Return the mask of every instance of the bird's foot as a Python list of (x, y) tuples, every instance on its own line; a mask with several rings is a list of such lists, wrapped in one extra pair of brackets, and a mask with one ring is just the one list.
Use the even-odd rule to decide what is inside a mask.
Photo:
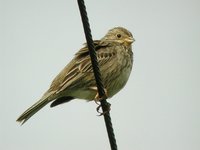
[[(105, 109), (103, 109), (101, 103), (96, 109), (96, 111), (100, 114), (97, 116), (101, 116), (104, 115), (110, 111), (111, 109), (111, 104), (107, 102), (106, 103), (106, 104), (105, 107), (106, 105)], [(103, 112), (100, 111), (100, 108), (102, 108)]]
[[(106, 95), (104, 95), (101, 97), (100, 97), (98, 92), (97, 87), (92, 87), (91, 89), (95, 90), (96, 92), (97, 90), (97, 93), (94, 99), (95, 103), (99, 106), (96, 108), (96, 110), (99, 114), (99, 116), (101, 116), (105, 114), (110, 111), (110, 108), (111, 104), (107, 102), (106, 103), (106, 108), (104, 111), (102, 107), (101, 101), (107, 99), (108, 95), (108, 93), (106, 89), (104, 87), (105, 94)], [(100, 108), (102, 108), (103, 112), (100, 111)]]

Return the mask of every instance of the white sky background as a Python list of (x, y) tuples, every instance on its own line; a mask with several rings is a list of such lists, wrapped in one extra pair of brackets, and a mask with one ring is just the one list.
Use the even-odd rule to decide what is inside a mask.
[[(118, 0), (85, 0), (94, 39), (100, 39), (111, 28), (118, 26), (124, 26), (132, 32), (136, 40), (133, 46), (134, 50), (134, 68), (127, 86), (118, 94), (109, 100), (112, 105), (111, 114), (118, 146), (122, 150), (200, 150), (200, 48), (200, 1), (196, 0)], [(72, 59), (75, 52), (82, 47), (85, 40), (77, 3), (75, 0), (58, 0), (54, 1), (40, 0), (5, 0), (1, 2), (0, 61), (1, 65), (0, 84), (0, 149), (5, 150), (38, 150), (69, 149), (73, 150), (84, 149), (106, 150), (110, 149), (103, 117), (97, 117), (96, 104), (92, 102), (88, 103), (78, 100), (50, 109), (48, 105), (40, 111), (23, 126), (15, 122), (18, 116), (26, 109), (39, 99), (48, 88), (52, 80), (67, 63)]]

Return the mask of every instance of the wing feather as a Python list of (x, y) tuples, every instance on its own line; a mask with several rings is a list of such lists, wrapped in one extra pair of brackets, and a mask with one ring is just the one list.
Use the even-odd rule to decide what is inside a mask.
[[(71, 65), (67, 69), (66, 71), (62, 71), (65, 76), (63, 78), (62, 82), (57, 86), (56, 91), (57, 94), (70, 86), (74, 84), (77, 84), (77, 82), (81, 82), (80, 81), (83, 76), (83, 74), (85, 74), (93, 72), (91, 62), (87, 45), (81, 49), (75, 54), (75, 58), (70, 62)], [(97, 53), (97, 58), (100, 66), (101, 66), (107, 63), (115, 54), (114, 49), (113, 52), (110, 48), (108, 51), (108, 47), (110, 47), (110, 43), (106, 43), (98, 41), (94, 41), (95, 47), (95, 49)], [(57, 77), (58, 79), (59, 77), (59, 76)], [(61, 75), (60, 76), (64, 76), (62, 75)], [(74, 63), (71, 63), (72, 62)]]

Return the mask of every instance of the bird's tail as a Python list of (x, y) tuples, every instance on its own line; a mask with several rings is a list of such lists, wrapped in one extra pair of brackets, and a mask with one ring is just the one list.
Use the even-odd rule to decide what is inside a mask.
[(34, 104), (29, 108), (22, 114), (21, 114), (17, 120), (15, 121), (21, 122), (23, 124), (31, 117), (42, 108), (47, 104), (49, 103), (49, 102), (48, 98), (43, 99), (43, 98)]

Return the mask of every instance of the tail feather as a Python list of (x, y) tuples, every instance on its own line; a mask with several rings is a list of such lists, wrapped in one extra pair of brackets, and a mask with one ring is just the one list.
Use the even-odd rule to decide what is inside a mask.
[(21, 122), (23, 124), (31, 117), (42, 108), (47, 104), (50, 102), (46, 99), (42, 99), (40, 100), (34, 104), (29, 108), (21, 115), (19, 117), (16, 121)]

